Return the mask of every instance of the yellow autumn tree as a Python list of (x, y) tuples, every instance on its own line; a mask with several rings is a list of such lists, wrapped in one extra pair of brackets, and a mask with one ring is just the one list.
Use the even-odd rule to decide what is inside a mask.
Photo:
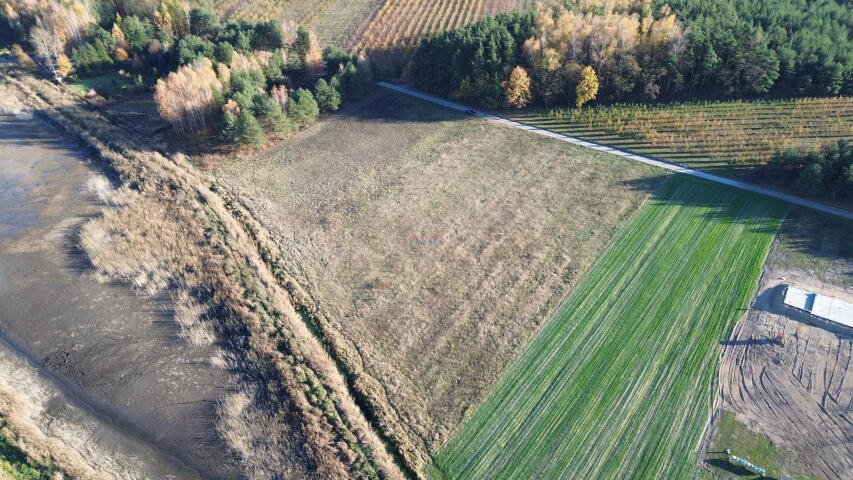
[(215, 99), (217, 92), (222, 90), (222, 85), (219, 81), (210, 60), (205, 58), (190, 66), (185, 66), (157, 81), (154, 98), (157, 106), (158, 112), (177, 129), (185, 134), (198, 134), (208, 130), (213, 124), (217, 105)]
[(71, 72), (73, 67), (71, 62), (67, 55), (63, 54), (57, 55), (56, 66), (56, 72), (59, 76), (63, 78), (68, 76)]
[(576, 88), (576, 104), (577, 108), (581, 108), (586, 103), (596, 98), (599, 88), (599, 81), (596, 73), (591, 66), (584, 66), (581, 72), (581, 79)]
[(111, 32), (111, 36), (115, 43), (118, 48), (126, 48), (127, 46), (125, 36), (123, 31), (119, 23), (121, 17), (117, 13), (117, 21), (113, 24)]
[(531, 80), (526, 70), (520, 66), (516, 66), (512, 71), (508, 79), (504, 85), (505, 101), (507, 105), (516, 108), (522, 108), (526, 106), (532, 101), (531, 86)]

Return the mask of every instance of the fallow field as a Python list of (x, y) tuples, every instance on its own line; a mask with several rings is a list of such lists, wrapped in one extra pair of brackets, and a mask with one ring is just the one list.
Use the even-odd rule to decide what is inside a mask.
[(694, 475), (698, 443), (709, 416), (717, 382), (719, 344), (748, 307), (773, 238), (785, 212), (785, 205), (685, 177), (671, 177), (621, 232), (542, 331), (506, 371), (491, 393), (436, 457), (432, 472), (434, 478), (688, 478)]
[(740, 101), (674, 104), (596, 106), (582, 110), (568, 109), (521, 113), (509, 116), (515, 120), (589, 140), (654, 156), (687, 166), (729, 174), (747, 173), (753, 168), (766, 162), (777, 149), (789, 147), (805, 147), (814, 148), (842, 139), (853, 139), (853, 98), (849, 97), (831, 98), (807, 98), (772, 101)]
[(377, 398), (373, 409), (382, 415), (382, 428), (406, 450), (415, 469), (423, 466), (487, 393), (505, 367), (550, 316), (611, 239), (661, 181), (659, 171), (647, 166), (469, 117), (383, 90), (250, 160), (232, 160), (215, 171), (220, 183), (269, 231), (281, 257), (274, 262), (307, 291), (319, 313), (311, 314), (328, 318), (327, 336), (341, 336), (353, 355), (338, 355), (364, 386)]

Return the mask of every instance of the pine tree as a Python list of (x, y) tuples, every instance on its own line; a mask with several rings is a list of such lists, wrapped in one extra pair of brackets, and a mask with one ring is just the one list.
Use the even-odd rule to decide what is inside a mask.
[(531, 88), (531, 81), (525, 69), (520, 66), (516, 66), (512, 71), (504, 86), (505, 99), (505, 103), (510, 106), (516, 108), (522, 108), (528, 105), (532, 101)]
[(594, 70), (591, 66), (585, 66), (581, 72), (581, 79), (576, 88), (576, 103), (577, 108), (581, 108), (586, 103), (596, 98), (597, 94), (598, 94), (599, 84), (598, 78)]
[(326, 80), (321, 78), (316, 82), (314, 93), (315, 99), (321, 112), (326, 113), (338, 110), (341, 104), (341, 94), (335, 87), (329, 84)]
[(236, 125), (236, 143), (254, 146), (258, 146), (262, 144), (264, 140), (264, 132), (256, 118), (249, 109), (243, 109), (237, 118)]
[(289, 111), (290, 117), (300, 125), (304, 126), (313, 123), (317, 118), (319, 114), (319, 107), (312, 94), (309, 90), (300, 88), (295, 91), (290, 101), (290, 107)]

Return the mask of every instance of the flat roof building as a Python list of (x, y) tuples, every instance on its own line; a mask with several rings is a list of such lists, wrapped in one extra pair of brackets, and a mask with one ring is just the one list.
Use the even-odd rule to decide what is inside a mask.
[(839, 299), (811, 292), (789, 285), (788, 285), (785, 292), (784, 304), (799, 309), (821, 318), (853, 329), (853, 304), (847, 302)]

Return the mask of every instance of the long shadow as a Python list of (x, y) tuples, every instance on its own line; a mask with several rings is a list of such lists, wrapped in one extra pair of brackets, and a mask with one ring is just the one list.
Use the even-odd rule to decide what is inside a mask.
[(740, 477), (759, 478), (769, 480), (776, 480), (775, 477), (767, 476), (760, 476), (740, 466), (733, 465), (724, 459), (705, 459), (707, 464), (719, 469)]
[(752, 338), (744, 340), (721, 340), (719, 343), (724, 346), (747, 346), (770, 345), (779, 345), (779, 342), (773, 339), (764, 338), (760, 339), (755, 339)]
[[(757, 232), (774, 233), (776, 229), (768, 225), (766, 214), (768, 209), (785, 204), (756, 194), (680, 174), (670, 174), (623, 181), (620, 185), (636, 191), (649, 192), (649, 185), (660, 184), (660, 187), (651, 192), (649, 202), (656, 204), (673, 205), (694, 208), (696, 212), (703, 220), (744, 225)], [(756, 205), (766, 204), (767, 208), (756, 208)]]
[[(767, 198), (757, 194), (678, 174), (671, 174), (624, 181), (619, 185), (638, 191), (651, 192), (650, 201), (696, 208), (697, 214), (709, 221), (743, 224), (758, 232), (774, 233), (767, 223), (761, 208), (754, 208), (755, 204), (768, 203), (786, 204), (780, 201)], [(831, 261), (845, 270), (840, 273), (848, 279), (853, 279), (853, 222), (809, 209), (789, 205), (785, 218), (777, 233), (780, 242), (799, 253), (821, 260)], [(666, 181), (683, 181), (698, 193), (701, 189), (707, 192), (716, 191), (716, 194), (696, 194), (680, 192), (673, 193), (666, 185)], [(738, 195), (743, 196), (747, 201), (737, 202), (738, 208), (732, 208), (732, 200)], [(776, 291), (767, 291), (764, 295), (773, 295)], [(655, 190), (654, 185), (663, 185)]]

